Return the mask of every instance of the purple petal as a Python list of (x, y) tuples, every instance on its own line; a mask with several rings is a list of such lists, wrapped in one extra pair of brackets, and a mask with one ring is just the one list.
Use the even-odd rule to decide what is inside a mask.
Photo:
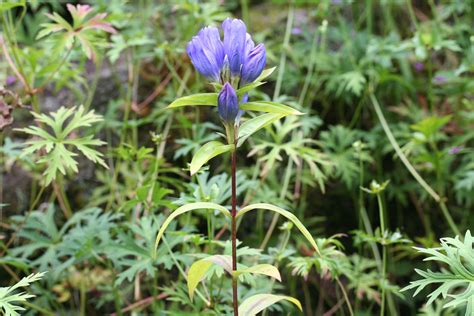
[(235, 90), (229, 83), (225, 83), (218, 97), (218, 112), (221, 118), (225, 122), (230, 123), (234, 123), (237, 116), (238, 116), (239, 112), (238, 98)]
[(239, 75), (241, 70), (241, 66), (245, 59), (245, 54), (247, 37), (246, 28), (244, 22), (238, 19), (232, 19), (228, 18), (222, 23), (222, 27), (224, 31), (224, 51), (227, 56), (229, 64), (230, 71), (233, 76)]
[(260, 75), (264, 68), (266, 63), (266, 52), (264, 44), (259, 44), (251, 51), (245, 63), (242, 68), (242, 72), (241, 77), (244, 83), (248, 83), (252, 82)]
[(197, 71), (203, 75), (211, 80), (219, 81), (220, 68), (217, 61), (215, 56), (211, 50), (203, 44), (203, 42), (199, 36), (194, 36), (192, 40), (188, 43), (187, 48), (187, 52), (191, 60)]

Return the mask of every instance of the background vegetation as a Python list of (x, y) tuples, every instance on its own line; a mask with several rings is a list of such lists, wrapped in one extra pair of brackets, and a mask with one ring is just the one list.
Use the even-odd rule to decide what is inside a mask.
[[(238, 155), (238, 206), (267, 201), (291, 211), (307, 226), (322, 252), (320, 257), (284, 218), (259, 211), (239, 223), (239, 260), (249, 266), (261, 261), (279, 267), (283, 282), (244, 274), (238, 288), (241, 299), (262, 291), (288, 294), (300, 300), (306, 315), (361, 315), (471, 315), (474, 311), (474, 265), (473, 240), (468, 230), (474, 226), (474, 64), (473, 3), (465, 0), (265, 1), (97, 1), (90, 1), (91, 8), (70, 6), (61, 1), (1, 1), (0, 142), (1, 179), (0, 208), (0, 313), (15, 315), (15, 307), (24, 306), (26, 315), (153, 315), (218, 315), (232, 312), (231, 282), (219, 266), (210, 270), (192, 301), (187, 293), (186, 273), (193, 262), (210, 254), (230, 254), (229, 223), (212, 210), (189, 213), (172, 223), (155, 257), (153, 244), (165, 217), (179, 206), (193, 202), (211, 202), (230, 206), (230, 160), (224, 155), (211, 161), (210, 166), (190, 178), (188, 164), (198, 147), (224, 133), (215, 110), (207, 107), (165, 109), (176, 98), (213, 89), (193, 68), (185, 51), (187, 42), (205, 25), (218, 25), (230, 15), (244, 19), (256, 42), (266, 44), (267, 68), (278, 66), (265, 85), (251, 92), (249, 97), (289, 104), (306, 115), (288, 117), (260, 131), (247, 141)], [(265, 312), (274, 315), (297, 315), (297, 308), (287, 303), (278, 303)], [(413, 297), (415, 287), (425, 288)]]

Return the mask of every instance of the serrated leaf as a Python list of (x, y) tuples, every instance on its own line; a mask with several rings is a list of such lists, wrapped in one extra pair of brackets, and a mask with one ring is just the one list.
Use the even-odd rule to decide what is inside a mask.
[(31, 112), (36, 121), (43, 123), (48, 126), (53, 130), (53, 135), (37, 126), (32, 126), (18, 130), (41, 139), (35, 139), (27, 141), (26, 146), (23, 150), (21, 157), (32, 154), (43, 149), (46, 154), (38, 158), (38, 162), (47, 166), (44, 172), (44, 183), (47, 185), (53, 181), (59, 172), (65, 174), (69, 171), (78, 172), (78, 162), (73, 158), (77, 156), (77, 153), (73, 152), (71, 147), (82, 153), (85, 157), (93, 162), (108, 168), (103, 158), (103, 154), (90, 147), (102, 145), (106, 143), (97, 139), (93, 139), (92, 135), (84, 137), (71, 136), (71, 134), (80, 128), (89, 127), (94, 123), (102, 121), (102, 116), (95, 114), (93, 110), (85, 113), (85, 109), (82, 105), (77, 108), (73, 107), (69, 108), (61, 107), (55, 112), (50, 113), (49, 115)]
[(230, 212), (222, 206), (215, 203), (200, 202), (193, 203), (187, 204), (178, 208), (171, 213), (166, 219), (162, 225), (156, 237), (154, 251), (155, 249), (155, 255), (160, 241), (166, 229), (173, 220), (178, 216), (190, 211), (200, 209), (208, 209), (217, 210), (229, 217), (231, 216)]
[(244, 316), (253, 316), (257, 314), (270, 306), (283, 300), (287, 300), (297, 306), (300, 311), (302, 311), (302, 307), (300, 301), (292, 297), (280, 295), (266, 294), (258, 294), (248, 298), (244, 301), (243, 301), (239, 307), (239, 315)]
[(264, 203), (258, 203), (256, 204), (252, 204), (245, 207), (240, 210), (237, 214), (237, 218), (242, 216), (246, 213), (252, 210), (259, 209), (270, 210), (275, 212), (283, 216), (292, 222), (300, 231), (303, 235), (311, 244), (318, 254), (320, 254), (318, 247), (314, 239), (311, 234), (301, 222), (294, 214), (279, 207), (270, 204)]
[(423, 261), (437, 261), (448, 265), (450, 270), (444, 269), (439, 272), (434, 272), (429, 269), (425, 271), (418, 269), (414, 271), (423, 278), (409, 283), (411, 284), (400, 290), (403, 292), (411, 289), (415, 289), (414, 296), (420, 293), (423, 289), (429, 285), (434, 285), (439, 286), (428, 295), (427, 305), (431, 304), (441, 296), (445, 298), (449, 297), (450, 299), (443, 307), (451, 307), (462, 308), (466, 305), (466, 316), (470, 315), (473, 307), (468, 306), (474, 302), (468, 298), (474, 297), (474, 253), (473, 249), (474, 239), (468, 229), (462, 241), (457, 235), (455, 238), (446, 237), (441, 239), (441, 247), (435, 248), (422, 248), (414, 247), (417, 251), (429, 255)]
[(227, 272), (232, 273), (232, 257), (224, 255), (213, 255), (197, 261), (192, 264), (188, 272), (187, 283), (189, 295), (192, 301), (194, 293), (197, 286), (209, 269), (213, 264), (218, 265), (224, 268)]
[(234, 276), (238, 277), (240, 274), (245, 273), (259, 274), (269, 276), (281, 282), (281, 276), (278, 269), (276, 267), (269, 264), (260, 264), (247, 268), (238, 270), (233, 272)]
[(195, 174), (201, 167), (211, 159), (217, 156), (233, 149), (234, 145), (226, 145), (218, 141), (211, 141), (202, 146), (194, 155), (191, 162), (190, 167), (190, 171), (191, 175)]
[(196, 94), (179, 98), (172, 102), (167, 108), (175, 108), (185, 106), (195, 106), (199, 105), (208, 106), (217, 106), (217, 93), (199, 93), (201, 94)]
[(254, 111), (261, 112), (274, 113), (284, 115), (300, 115), (304, 114), (299, 111), (288, 106), (280, 103), (267, 101), (253, 101), (251, 102), (244, 103), (240, 105), (240, 109), (247, 111)]
[(36, 295), (28, 294), (23, 292), (16, 294), (11, 293), (19, 288), (29, 286), (30, 284), (39, 280), (43, 277), (46, 272), (42, 272), (40, 273), (31, 274), (28, 276), (23, 278), (18, 282), (14, 285), (9, 287), (0, 287), (0, 312), (2, 312), (2, 315), (9, 316), (19, 316), (20, 314), (16, 312), (19, 311), (26, 310), (17, 304), (24, 302), (28, 299), (33, 297)]
[(259, 130), (263, 128), (284, 117), (285, 115), (274, 113), (268, 113), (261, 115), (246, 121), (239, 127), (237, 148), (243, 144), (246, 139)]

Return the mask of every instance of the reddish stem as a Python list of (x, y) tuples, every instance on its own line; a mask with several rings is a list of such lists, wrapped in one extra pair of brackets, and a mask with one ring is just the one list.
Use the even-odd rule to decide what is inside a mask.
[[(232, 234), (231, 232), (232, 238), (232, 270), (235, 271), (237, 270), (237, 256), (236, 252), (237, 248), (236, 243), (236, 212), (237, 214), (236, 207), (237, 203), (236, 190), (236, 146), (232, 152), (232, 156), (231, 160), (232, 168), (231, 172), (232, 174), (231, 187), (232, 185), (232, 210), (231, 214), (232, 218)], [(232, 276), (233, 300), (234, 316), (238, 316), (238, 296), (237, 281), (237, 277)]]

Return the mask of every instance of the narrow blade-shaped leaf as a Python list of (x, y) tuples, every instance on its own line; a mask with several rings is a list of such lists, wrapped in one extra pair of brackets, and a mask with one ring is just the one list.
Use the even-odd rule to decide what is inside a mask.
[(258, 82), (256, 81), (249, 84), (248, 84), (237, 90), (237, 95), (240, 96), (241, 96), (250, 91), (266, 83), (264, 82)]
[(155, 251), (154, 255), (156, 256), (156, 251), (158, 247), (160, 241), (166, 229), (173, 220), (175, 218), (178, 216), (190, 211), (200, 209), (210, 209), (217, 210), (227, 216), (231, 216), (230, 212), (222, 206), (215, 203), (203, 202), (195, 202), (197, 203), (192, 203), (184, 205), (178, 208), (171, 213), (166, 219), (162, 225), (157, 235), (155, 242)]
[(191, 300), (193, 299), (194, 292), (197, 286), (211, 266), (214, 264), (223, 267), (227, 272), (232, 273), (232, 257), (227, 255), (213, 255), (197, 261), (192, 264), (188, 272), (187, 281), (188, 290)]
[(174, 101), (169, 105), (168, 104), (168, 108), (175, 108), (185, 106), (197, 106), (201, 105), (208, 106), (217, 106), (217, 93), (199, 93), (201, 94), (196, 94), (179, 98)]
[(253, 296), (252, 296), (243, 301), (239, 307), (239, 315), (244, 316), (252, 316), (256, 315), (260, 312), (272, 305), (282, 300), (286, 300), (294, 304), (302, 311), (302, 307), (300, 301), (292, 297), (280, 295), (266, 294), (258, 294)]
[(241, 146), (246, 139), (253, 134), (259, 130), (280, 119), (286, 116), (281, 114), (275, 113), (267, 113), (262, 115), (261, 115), (246, 121), (239, 127), (238, 142), (237, 147)]
[(236, 276), (241, 275), (239, 274), (246, 273), (259, 274), (269, 276), (281, 282), (281, 276), (278, 269), (276, 267), (269, 264), (259, 264), (248, 268), (236, 270), (233, 274)]
[(197, 261), (193, 263), (189, 269), (187, 277), (187, 281), (188, 291), (191, 301), (193, 300), (194, 292), (197, 286), (202, 279), (213, 263), (212, 262), (205, 259), (202, 259)]
[(275, 113), (283, 115), (300, 115), (304, 114), (299, 111), (288, 106), (280, 103), (267, 101), (254, 101), (252, 102), (248, 102), (240, 105), (240, 109), (247, 111), (254, 111), (271, 113)]
[(263, 70), (259, 77), (254, 81), (258, 81), (256, 82), (262, 81), (268, 77), (275, 71), (276, 67), (276, 66), (271, 68)]
[(201, 167), (211, 159), (221, 154), (231, 150), (235, 146), (231, 145), (226, 145), (218, 141), (211, 141), (202, 146), (196, 153), (193, 157), (191, 163), (190, 167), (190, 171), (191, 175), (195, 174)]
[(318, 247), (314, 239), (311, 234), (301, 222), (294, 214), (279, 207), (270, 204), (264, 203), (258, 203), (256, 204), (248, 205), (240, 210), (237, 214), (237, 218), (242, 216), (246, 213), (252, 210), (257, 209), (264, 209), (273, 211), (283, 216), (292, 222), (300, 231), (306, 239), (307, 239), (317, 252), (319, 255), (320, 253)]

